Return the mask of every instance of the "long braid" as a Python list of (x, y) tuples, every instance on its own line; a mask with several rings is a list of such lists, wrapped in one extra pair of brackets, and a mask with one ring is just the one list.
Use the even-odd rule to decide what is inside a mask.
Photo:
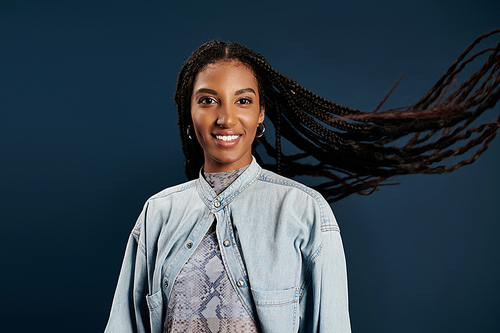
[[(189, 179), (196, 178), (204, 160), (203, 151), (196, 139), (190, 140), (186, 133), (188, 125), (192, 124), (190, 112), (190, 102), (195, 76), (210, 63), (231, 59), (239, 61), (252, 69), (257, 80), (261, 107), (265, 108), (266, 116), (274, 126), (275, 138), (274, 145), (268, 142), (265, 137), (258, 139), (263, 149), (254, 146), (252, 150), (258, 162), (265, 167), (290, 177), (301, 176), (321, 177), (321, 183), (315, 186), (331, 203), (354, 193), (371, 194), (378, 186), (389, 185), (388, 179), (396, 175), (451, 172), (462, 166), (472, 163), (486, 150), (500, 128), (500, 118), (493, 122), (474, 126), (474, 120), (486, 110), (494, 107), (500, 98), (500, 42), (496, 47), (484, 49), (472, 54), (473, 49), (483, 40), (499, 33), (499, 29), (478, 38), (467, 48), (429, 91), (414, 105), (403, 108), (378, 111), (385, 100), (372, 112), (365, 112), (339, 105), (319, 96), (278, 72), (259, 54), (237, 43), (215, 40), (203, 45), (190, 56), (179, 73), (175, 98), (179, 115), (179, 123), (182, 145), (186, 160), (186, 174)], [(488, 57), (479, 69), (455, 89), (459, 75), (470, 65), (482, 57)], [(283, 138), (300, 151), (286, 154), (288, 143), (282, 146)], [(451, 165), (443, 165), (451, 158), (462, 158)], [(469, 157), (459, 157), (470, 151), (474, 153)], [(263, 153), (276, 162), (261, 158)]]

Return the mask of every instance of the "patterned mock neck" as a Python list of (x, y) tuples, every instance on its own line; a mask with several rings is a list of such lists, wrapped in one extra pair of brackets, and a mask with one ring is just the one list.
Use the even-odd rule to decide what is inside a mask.
[(207, 173), (203, 171), (204, 178), (208, 183), (214, 190), (217, 195), (221, 193), (235, 180), (249, 167), (245, 165), (245, 167), (225, 172), (213, 173)]

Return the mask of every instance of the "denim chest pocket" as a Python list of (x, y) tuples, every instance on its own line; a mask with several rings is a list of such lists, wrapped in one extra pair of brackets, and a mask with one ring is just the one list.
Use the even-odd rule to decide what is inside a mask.
[(296, 323), (298, 297), (296, 288), (290, 288), (282, 290), (259, 291), (251, 288), (253, 298), (256, 308), (258, 318), (262, 326), (264, 331), (281, 332), (293, 332), (297, 328)]

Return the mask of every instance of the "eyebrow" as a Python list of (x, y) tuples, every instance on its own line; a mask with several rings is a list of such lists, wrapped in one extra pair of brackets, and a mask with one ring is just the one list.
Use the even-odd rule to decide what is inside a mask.
[(200, 94), (201, 93), (206, 93), (214, 95), (217, 95), (217, 92), (215, 90), (204, 88), (200, 88), (200, 89), (196, 91), (196, 95)]
[(246, 88), (239, 90), (235, 92), (235, 96), (238, 95), (249, 92), (251, 92), (256, 95), (256, 92), (251, 88)]
[[(214, 95), (217, 95), (217, 92), (214, 90), (205, 88), (201, 88), (197, 90), (195, 95), (197, 95), (201, 93), (206, 93)], [(235, 92), (235, 96), (245, 93), (250, 92), (256, 95), (256, 93), (254, 89), (250, 88), (243, 88), (245, 89), (238, 90)]]

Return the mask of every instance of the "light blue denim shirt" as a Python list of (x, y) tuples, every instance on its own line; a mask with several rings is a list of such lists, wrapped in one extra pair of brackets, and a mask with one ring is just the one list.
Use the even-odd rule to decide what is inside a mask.
[(224, 191), (217, 195), (203, 177), (162, 191), (148, 200), (133, 229), (128, 242), (107, 326), (105, 332), (143, 332), (162, 333), (166, 305), (176, 277), (215, 219), (217, 239), (229, 278), (247, 311), (260, 327), (262, 332), (276, 333), (313, 332), (350, 332), (345, 258), (338, 225), (328, 204), (319, 193), (299, 183), (263, 169), (253, 160), (248, 169)]

